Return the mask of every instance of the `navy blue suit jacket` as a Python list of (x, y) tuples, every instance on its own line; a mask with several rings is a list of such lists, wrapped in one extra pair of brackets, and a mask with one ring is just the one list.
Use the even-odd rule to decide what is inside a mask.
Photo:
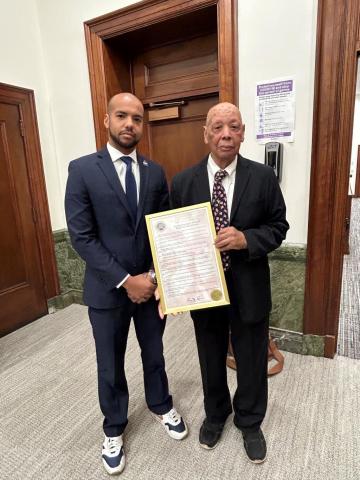
[(69, 233), (73, 247), (86, 263), (84, 283), (84, 301), (86, 305), (96, 308), (112, 308), (124, 305), (128, 298), (125, 289), (116, 287), (128, 274), (135, 275), (148, 271), (152, 261), (144, 215), (168, 209), (169, 200), (167, 183), (163, 169), (158, 165), (138, 154), (140, 177), (140, 189), (136, 223), (132, 218), (125, 194), (107, 148), (70, 162), (65, 199), (65, 210)]
[[(286, 220), (286, 208), (278, 182), (271, 168), (238, 155), (234, 193), (230, 215), (230, 225), (243, 232), (247, 241), (247, 249), (230, 251), (231, 263), (230, 272), (232, 276), (236, 299), (244, 323), (256, 323), (264, 319), (269, 313), (271, 309), (271, 300), (270, 277), (267, 254), (281, 245), (289, 226)], [(211, 201), (211, 197), (208, 177), (207, 166), (208, 156), (198, 164), (180, 173), (174, 177), (171, 190), (171, 208), (178, 208), (204, 202)], [(196, 310), (191, 314), (196, 317)]]

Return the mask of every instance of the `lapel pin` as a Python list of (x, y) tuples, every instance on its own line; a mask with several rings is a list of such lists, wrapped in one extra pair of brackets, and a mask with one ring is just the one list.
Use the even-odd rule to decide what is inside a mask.
[(143, 164), (144, 166), (148, 166), (149, 165), (147, 161), (145, 160), (143, 160)]

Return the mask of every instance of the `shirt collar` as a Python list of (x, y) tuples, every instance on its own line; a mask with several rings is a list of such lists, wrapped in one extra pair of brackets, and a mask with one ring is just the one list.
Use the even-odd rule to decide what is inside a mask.
[(131, 157), (133, 162), (137, 163), (137, 158), (136, 149), (134, 149), (131, 153), (127, 154), (125, 154), (121, 152), (110, 144), (111, 143), (107, 142), (107, 149), (113, 163), (120, 159), (121, 157), (126, 156)]
[[(215, 162), (211, 154), (209, 154), (208, 161), (208, 166), (210, 173), (215, 177), (215, 173), (222, 169), (220, 169), (220, 168)], [(225, 168), (225, 170), (228, 174), (230, 176), (233, 174), (236, 169), (237, 163), (237, 154), (236, 156), (232, 162)]]

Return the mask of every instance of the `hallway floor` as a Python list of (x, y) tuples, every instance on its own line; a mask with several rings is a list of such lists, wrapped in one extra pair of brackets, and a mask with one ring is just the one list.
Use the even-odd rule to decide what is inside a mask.
[[(268, 409), (263, 428), (268, 447), (268, 459), (260, 466), (247, 461), (240, 432), (234, 427), (232, 414), (228, 419), (218, 447), (210, 451), (200, 447), (198, 441), (199, 429), (204, 417), (201, 379), (193, 326), (189, 314), (168, 318), (164, 338), (164, 348), (170, 387), (176, 406), (188, 422), (189, 436), (180, 442), (170, 439), (149, 413), (145, 403), (140, 352), (133, 325), (130, 329), (126, 355), (126, 373), (130, 393), (129, 422), (124, 436), (127, 466), (120, 480), (359, 480), (360, 436), (360, 383), (360, 362), (337, 355), (334, 360), (285, 352), (285, 367), (281, 374), (269, 379), (269, 394)], [(76, 304), (42, 318), (0, 339), (0, 480), (110, 480), (101, 463), (102, 416), (98, 405), (95, 348), (86, 307)], [(228, 370), (229, 389), (233, 395), (236, 387), (236, 371)]]

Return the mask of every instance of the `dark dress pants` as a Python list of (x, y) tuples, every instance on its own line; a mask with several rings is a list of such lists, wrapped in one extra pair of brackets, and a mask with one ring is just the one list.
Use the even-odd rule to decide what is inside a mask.
[(169, 411), (172, 407), (172, 399), (169, 394), (168, 383), (165, 367), (162, 338), (166, 321), (159, 318), (157, 310), (157, 303), (151, 298), (149, 301), (138, 305), (133, 303), (129, 300), (125, 307), (112, 309), (96, 309), (89, 306), (89, 315), (95, 341), (98, 372), (98, 388), (100, 407), (104, 417), (103, 427), (106, 436), (120, 436), (128, 423), (127, 417), (129, 397), (128, 388), (124, 368), (124, 360), (131, 317), (133, 317), (137, 339), (140, 346), (143, 366), (145, 397), (149, 409), (156, 414), (161, 415)]
[(268, 318), (262, 319), (256, 324), (245, 324), (240, 317), (233, 294), (232, 279), (227, 276), (227, 281), (231, 305), (224, 307), (213, 308), (191, 312), (194, 324), (203, 385), (204, 401), (204, 406), (207, 419), (212, 423), (224, 423), (232, 410), (231, 399), (227, 381), (226, 361), (228, 348), (229, 334), (231, 330), (231, 340), (237, 367), (237, 388), (233, 398), (234, 420), (235, 425), (242, 431), (253, 431), (259, 428), (265, 416), (267, 406), (268, 388), (267, 384)]

